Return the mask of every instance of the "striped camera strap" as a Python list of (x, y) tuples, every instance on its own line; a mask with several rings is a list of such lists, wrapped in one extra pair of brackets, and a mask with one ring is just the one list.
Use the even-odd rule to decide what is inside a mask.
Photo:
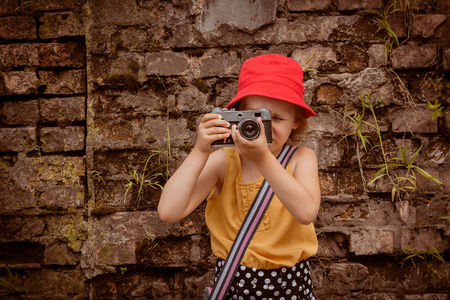
[[(264, 180), (239, 230), (235, 239), (219, 276), (212, 289), (208, 287), (205, 291), (204, 299), (219, 300), (224, 299), (233, 280), (247, 248), (259, 225), (274, 195), (273, 191), (268, 182)], [(297, 148), (287, 145), (285, 145), (277, 159), (284, 168), (285, 168)]]

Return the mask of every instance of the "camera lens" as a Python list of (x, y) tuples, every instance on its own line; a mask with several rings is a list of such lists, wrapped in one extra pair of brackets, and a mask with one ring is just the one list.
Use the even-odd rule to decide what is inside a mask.
[(241, 121), (238, 125), (238, 129), (240, 133), (245, 139), (250, 140), (255, 139), (259, 136), (260, 130), (260, 125), (254, 120), (250, 119), (246, 119)]

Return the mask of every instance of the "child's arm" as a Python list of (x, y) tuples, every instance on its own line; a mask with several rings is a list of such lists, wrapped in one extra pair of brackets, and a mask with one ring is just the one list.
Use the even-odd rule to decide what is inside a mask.
[(317, 216), (320, 205), (320, 191), (318, 175), (318, 162), (315, 153), (310, 149), (303, 147), (297, 150), (291, 160), (292, 177), (281, 165), (267, 146), (267, 142), (264, 136), (264, 128), (259, 120), (262, 130), (259, 138), (250, 141), (242, 138), (234, 125), (232, 132), (234, 140), (240, 154), (246, 159), (255, 164), (261, 174), (268, 182), (279, 199), (295, 219), (302, 224), (308, 224), (314, 221)]
[(190, 214), (207, 196), (223, 175), (225, 168), (226, 160), (225, 153), (221, 151), (212, 152), (211, 143), (217, 140), (227, 138), (230, 134), (229, 123), (221, 119), (220, 115), (216, 114), (208, 114), (203, 117), (198, 129), (197, 141), (195, 147), (178, 169), (166, 183), (162, 192), (158, 208), (158, 212), (161, 219), (168, 222), (174, 222), (179, 220)]

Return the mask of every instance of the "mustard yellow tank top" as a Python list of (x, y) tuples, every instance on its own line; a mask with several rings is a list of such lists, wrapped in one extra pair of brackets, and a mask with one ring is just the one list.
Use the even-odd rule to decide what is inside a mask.
[[(262, 269), (273, 269), (285, 266), (291, 267), (301, 260), (307, 259), (317, 253), (318, 243), (313, 224), (303, 225), (296, 221), (275, 195), (256, 232), (248, 247), (241, 264), (247, 267)], [(223, 148), (227, 156), (227, 170), (221, 193), (217, 195), (215, 187), (207, 198), (207, 205), (205, 213), (206, 222), (211, 234), (211, 243), (213, 255), (226, 260), (226, 258), (243, 220), (255, 197), (257, 192), (263, 181), (263, 177), (249, 183), (242, 183), (241, 166), (239, 155), (235, 148)], [(292, 170), (288, 164), (287, 171), (292, 175)]]

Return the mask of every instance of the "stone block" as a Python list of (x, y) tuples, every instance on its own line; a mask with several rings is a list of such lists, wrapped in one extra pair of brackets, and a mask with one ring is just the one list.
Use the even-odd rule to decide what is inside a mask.
[(15, 0), (3, 0), (3, 3), (0, 7), (0, 16), (10, 15), (13, 14), (18, 6), (18, 2)]
[(436, 61), (437, 57), (437, 50), (436, 45), (432, 44), (426, 44), (421, 46), (411, 45), (402, 45), (392, 51), (393, 67), (395, 69), (409, 69), (426, 68), (431, 66)]
[(444, 70), (449, 71), (450, 69), (450, 47), (446, 47), (448, 48), (444, 48), (443, 53), (443, 66)]
[(337, 63), (336, 52), (330, 47), (325, 47), (319, 45), (313, 46), (309, 48), (303, 49), (296, 49), (292, 54), (291, 58), (297, 61), (301, 65), (305, 72), (309, 69), (314, 69), (319, 71), (320, 70), (328, 65), (332, 65)]
[(33, 3), (40, 11), (47, 11), (68, 10), (73, 10), (79, 8), (80, 8), (85, 4), (86, 0), (61, 0), (57, 1), (51, 0), (34, 0)]
[(10, 71), (12, 72), (3, 73), (3, 77), (4, 81), (6, 95), (12, 95), (33, 94), (38, 94), (39, 80), (37, 77), (35, 72), (31, 71)]
[(385, 56), (385, 49), (384, 45), (378, 44), (374, 44), (373, 46), (372, 44), (368, 50), (369, 60), (369, 67), (371, 68), (375, 68), (383, 66), (387, 64)]
[(84, 298), (88, 297), (86, 290), (85, 279), (81, 270), (73, 268), (74, 269), (44, 269), (40, 270), (31, 270), (27, 271), (27, 277), (31, 280), (24, 280), (24, 287), (27, 291), (27, 293), (37, 295), (51, 295), (51, 297), (62, 299), (67, 298)]
[(14, 16), (8, 17), (0, 18), (0, 38), (6, 40), (34, 40), (37, 38), (36, 29), (36, 24), (35, 19), (31, 16)]
[(40, 99), (41, 117), (43, 122), (54, 122), (63, 123), (80, 121), (84, 121), (86, 118), (85, 106), (86, 104), (86, 96), (76, 96), (78, 97), (62, 98)]
[(84, 203), (84, 188), (81, 186), (51, 186), (46, 189), (42, 190), (38, 202), (39, 207), (47, 208), (52, 209), (57, 208), (66, 209), (76, 207), (81, 207)]
[(448, 247), (448, 240), (447, 242), (441, 237), (440, 232), (432, 228), (426, 228), (422, 229), (417, 229), (413, 231), (405, 230), (401, 231), (401, 243), (400, 247), (401, 253), (408, 255), (412, 254), (410, 250), (406, 249), (409, 248), (413, 249), (416, 251), (434, 251), (431, 247), (435, 247), (439, 253), (443, 253)]
[(71, 266), (76, 266), (79, 262), (80, 256), (69, 249), (66, 244), (62, 243), (55, 243), (45, 247), (44, 258), (44, 264), (47, 265)]
[(69, 70), (65, 71), (39, 71), (40, 83), (41, 86), (44, 87), (44, 94), (65, 95), (78, 94), (82, 93), (86, 93), (86, 75), (85, 70)]
[(45, 156), (29, 158), (27, 157), (19, 158), (15, 164), (11, 169), (11, 173), (10, 177), (13, 184), (19, 188), (24, 190), (31, 189), (45, 190), (52, 186), (80, 186), (85, 176), (85, 167), (84, 158), (82, 157), (56, 156), (50, 155), (49, 156)]
[(209, 93), (205, 93), (193, 86), (189, 86), (181, 90), (177, 97), (177, 108), (183, 111), (211, 111), (213, 107), (210, 104), (208, 108), (207, 102), (209, 97)]
[(256, 0), (251, 2), (235, 0), (224, 2), (222, 1), (210, 0), (205, 3), (202, 12), (202, 17), (197, 25), (201, 33), (211, 32), (216, 30), (225, 25), (234, 28), (252, 33), (266, 24), (274, 22), (276, 18), (277, 5), (277, 1), (273, 0)]
[(392, 124), (392, 131), (399, 133), (438, 133), (438, 127), (437, 120), (433, 121), (430, 115), (430, 109), (423, 107), (417, 107), (417, 108), (406, 110), (395, 110), (388, 114), (388, 117)]
[(408, 295), (404, 295), (404, 300), (448, 300), (448, 294), (444, 293), (425, 293), (427, 294)]
[(381, 7), (381, 3), (377, 0), (365, 0), (361, 1), (353, 0), (338, 0), (338, 10), (341, 11), (355, 10), (364, 9), (366, 10), (379, 8)]
[(420, 14), (415, 14), (413, 20), (411, 30), (411, 34), (413, 37), (418, 36), (425, 38), (430, 38), (434, 36), (436, 28), (442, 24), (446, 19), (446, 15), (436, 14), (428, 14), (424, 15)]
[(23, 67), (33, 67), (39, 65), (39, 44), (27, 44), (10, 44), (0, 45), (0, 68)]
[(0, 233), (0, 241), (3, 242), (26, 241), (37, 242), (44, 232), (46, 226), (44, 218), (35, 216), (20, 217), (12, 216), (6, 216), (2, 215), (0, 218), (0, 223), (3, 229)]
[(321, 0), (317, 1), (309, 0), (288, 0), (288, 7), (290, 11), (317, 11), (324, 10), (330, 7), (331, 3), (331, 0)]
[(26, 127), (22, 128), (0, 128), (0, 152), (29, 152), (35, 150), (36, 146), (36, 128), (32, 127)]
[(7, 125), (23, 125), (36, 124), (39, 119), (39, 109), (38, 100), (31, 100), (29, 101), (14, 101), (16, 102), (8, 101), (3, 103), (3, 107), (0, 111), (0, 113), (3, 117), (2, 118), (3, 122)]
[(35, 208), (35, 192), (33, 188), (29, 189), (22, 189), (15, 186), (11, 184), (6, 184), (0, 183), (0, 201), (2, 204), (1, 214), (16, 214), (20, 211), (26, 209)]
[(50, 39), (71, 36), (83, 36), (84, 34), (83, 21), (80, 14), (76, 12), (59, 12), (55, 13), (46, 13), (40, 17), (39, 36), (43, 39)]
[(358, 263), (333, 263), (329, 268), (328, 276), (324, 280), (323, 285), (333, 289), (334, 292), (339, 295), (343, 295), (347, 294), (350, 290), (364, 290), (368, 284), (369, 276), (369, 271), (366, 266)]
[(350, 241), (349, 250), (356, 255), (369, 255), (390, 254), (394, 253), (394, 233), (389, 230), (373, 229), (370, 228), (366, 229), (362, 229), (358, 231), (353, 231), (350, 236)]
[(83, 151), (85, 143), (85, 127), (73, 126), (68, 127), (64, 128), (55, 127), (51, 128), (50, 127), (42, 128), (40, 132), (40, 138), (42, 145), (42, 150), (47, 153), (57, 152), (78, 151)]
[(85, 52), (84, 45), (74, 42), (67, 43), (50, 43), (40, 44), (39, 55), (39, 67), (66, 67), (81, 68), (85, 66)]
[(97, 275), (107, 272), (115, 272), (117, 265), (132, 264), (136, 264), (137, 260), (135, 251), (138, 245), (147, 238), (154, 235), (156, 239), (172, 234), (179, 235), (181, 229), (178, 223), (170, 224), (162, 222), (159, 218), (156, 212), (125, 212), (121, 213), (116, 213), (105, 216), (90, 224), (87, 241), (83, 244), (81, 262), (80, 264), (87, 278), (92, 278)]
[(145, 56), (145, 68), (146, 74), (151, 76), (155, 75), (164, 76), (183, 75), (187, 75), (189, 68), (189, 59), (185, 55), (181, 53), (169, 52), (160, 52), (158, 53), (147, 53)]
[(197, 59), (193, 59), (191, 63), (191, 67), (193, 75), (197, 78), (201, 78), (220, 75), (225, 76), (229, 75), (238, 76), (243, 60), (238, 58), (236, 53), (219, 53), (212, 51), (207, 53), (201, 57)]

